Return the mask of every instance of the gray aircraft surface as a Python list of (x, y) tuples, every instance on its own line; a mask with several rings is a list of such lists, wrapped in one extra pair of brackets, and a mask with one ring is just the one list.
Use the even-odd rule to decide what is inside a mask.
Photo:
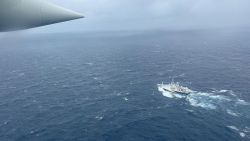
[(0, 0), (0, 32), (4, 32), (11, 31), (20, 30), (37, 27), (67, 21), (82, 18), (84, 17), (82, 15), (78, 13), (58, 6), (50, 3), (43, 0)]

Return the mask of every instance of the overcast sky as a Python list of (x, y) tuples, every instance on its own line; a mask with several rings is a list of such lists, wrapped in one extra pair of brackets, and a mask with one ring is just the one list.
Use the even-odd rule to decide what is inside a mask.
[(250, 25), (250, 0), (47, 0), (49, 1), (70, 9), (77, 11), (83, 14), (86, 18), (69, 22), (44, 27), (32, 30), (43, 32), (64, 32), (87, 31), (123, 30), (146, 29), (181, 29), (200, 28), (223, 27), (237, 27)]

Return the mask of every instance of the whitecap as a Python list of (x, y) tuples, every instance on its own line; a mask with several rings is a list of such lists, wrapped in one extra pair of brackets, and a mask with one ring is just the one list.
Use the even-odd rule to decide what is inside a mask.
[(103, 116), (96, 116), (95, 118), (99, 120), (103, 120)]
[(219, 93), (224, 93), (229, 92), (229, 90), (220, 90)]
[(245, 129), (243, 131), (246, 133), (250, 133), (250, 128), (249, 127), (245, 127)]
[(122, 95), (122, 92), (120, 92), (115, 95), (120, 96)]
[(85, 65), (90, 65), (91, 66), (95, 63), (90, 62), (86, 62), (88, 63), (85, 63)]
[(237, 95), (231, 90), (230, 89), (229, 94), (235, 97), (237, 97)]
[(245, 127), (242, 131), (242, 133), (245, 133), (241, 135), (244, 135), (240, 137), (245, 137), (250, 138), (250, 128), (249, 127)]
[(244, 129), (243, 130), (238, 128), (235, 126), (227, 126), (228, 128), (237, 132), (242, 138), (247, 137), (248, 137), (250, 136), (246, 134), (250, 132), (249, 131), (247, 128), (249, 127), (247, 127)]
[(243, 105), (249, 105), (249, 103), (244, 100), (240, 99), (238, 99), (236, 103), (236, 104)]
[(242, 132), (238, 133), (240, 134), (240, 136), (244, 138), (246, 135), (246, 134)]
[(235, 112), (229, 109), (226, 110), (228, 114), (233, 116), (238, 117), (239, 116), (238, 113)]
[(10, 122), (8, 121), (6, 121), (5, 120), (4, 125), (6, 125)]
[(231, 126), (233, 125), (229, 126), (226, 126), (229, 128), (236, 131), (240, 131), (239, 130), (236, 126)]
[(194, 110), (188, 109), (185, 110), (192, 113), (194, 112)]
[(122, 98), (126, 101), (130, 100), (126, 97)]

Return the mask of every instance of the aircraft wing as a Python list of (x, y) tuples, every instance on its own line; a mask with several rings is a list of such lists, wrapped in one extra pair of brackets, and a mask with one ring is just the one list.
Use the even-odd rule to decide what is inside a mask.
[(72, 20), (82, 18), (84, 17), (80, 14), (76, 12), (60, 7), (50, 3), (43, 0), (0, 0), (0, 32), (19, 30), (37, 27), (56, 23)]

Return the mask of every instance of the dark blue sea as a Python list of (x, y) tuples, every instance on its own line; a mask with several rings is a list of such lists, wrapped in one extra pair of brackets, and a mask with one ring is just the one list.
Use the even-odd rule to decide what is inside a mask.
[[(10, 37), (1, 36), (0, 41), (0, 141), (250, 141), (250, 30), (223, 30), (209, 30), (163, 31), (159, 30), (151, 31), (124, 32), (80, 33), (46, 33), (40, 34), (34, 33)], [(193, 91), (190, 95), (170, 97), (168, 94), (160, 92), (157, 85), (162, 83), (167, 84), (171, 82), (177, 82)]]

